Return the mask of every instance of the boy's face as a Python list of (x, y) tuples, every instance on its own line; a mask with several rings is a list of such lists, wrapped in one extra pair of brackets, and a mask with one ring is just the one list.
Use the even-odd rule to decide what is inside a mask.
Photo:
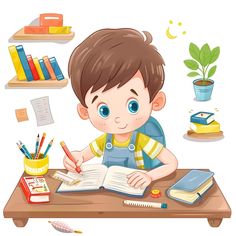
[[(143, 125), (147, 121), (151, 114), (153, 108), (153, 104), (149, 102), (149, 93), (148, 89), (144, 87), (143, 79), (141, 73), (138, 71), (129, 81), (120, 88), (114, 87), (104, 92), (103, 91), (104, 87), (92, 93), (91, 94), (92, 87), (87, 93), (85, 99), (86, 104), (88, 108), (86, 112), (87, 117), (83, 117), (80, 110), (81, 105), (78, 106), (78, 110), (81, 117), (85, 119), (89, 118), (94, 127), (101, 131), (106, 133), (119, 134), (131, 132), (137, 129)], [(82, 109), (87, 109), (83, 107)]]

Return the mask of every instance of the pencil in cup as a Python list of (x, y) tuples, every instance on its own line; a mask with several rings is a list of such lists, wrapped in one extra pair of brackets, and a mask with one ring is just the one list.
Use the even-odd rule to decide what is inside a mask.
[(52, 139), (48, 145), (43, 155), (43, 158), (45, 158), (47, 154), (53, 143), (54, 139)]
[(32, 159), (32, 157), (28, 155), (22, 147), (22, 145), (18, 143), (16, 143), (19, 149), (23, 154), (25, 156), (29, 159)]
[(46, 135), (46, 133), (43, 133), (43, 135), (40, 142), (38, 150), (35, 156), (34, 155), (34, 159), (38, 159), (41, 149), (45, 139)]
[(32, 159), (32, 156), (31, 155), (24, 144), (19, 140), (19, 143), (21, 147), (24, 151), (26, 154), (28, 158)]
[[(70, 160), (76, 164), (76, 161), (71, 153), (67, 147), (64, 141), (60, 142), (60, 144), (66, 155)], [(80, 166), (78, 166), (77, 165), (76, 170), (79, 174), (81, 171), (81, 170)]]

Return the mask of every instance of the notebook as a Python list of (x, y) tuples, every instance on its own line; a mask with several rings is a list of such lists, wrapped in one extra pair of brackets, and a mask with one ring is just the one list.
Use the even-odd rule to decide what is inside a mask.
[(201, 199), (202, 199), (203, 195), (212, 187), (213, 183), (213, 177), (214, 173), (210, 171), (192, 170), (189, 172), (172, 186), (167, 190), (167, 195), (171, 198), (188, 204), (192, 204)]
[[(65, 192), (70, 192), (93, 191), (98, 190), (104, 188), (107, 190), (135, 197), (142, 197), (144, 194), (147, 186), (143, 186), (142, 188), (135, 188), (130, 186), (127, 182), (128, 180), (127, 175), (128, 175), (138, 170), (125, 167), (117, 166), (106, 167), (105, 165), (99, 164), (86, 164), (82, 166), (82, 175), (76, 173), (68, 172), (68, 176), (75, 178), (80, 180), (80, 182), (76, 184), (72, 185), (68, 185), (63, 182), (56, 191), (60, 193)], [(147, 171), (139, 170), (138, 171), (145, 172)]]

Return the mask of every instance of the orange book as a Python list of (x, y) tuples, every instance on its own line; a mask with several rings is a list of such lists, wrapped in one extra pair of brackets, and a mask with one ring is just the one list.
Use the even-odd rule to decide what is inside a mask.
[(48, 56), (44, 56), (43, 59), (47, 69), (49, 73), (52, 80), (56, 80), (57, 79), (53, 69), (49, 60)]
[(24, 29), (24, 33), (27, 34), (49, 34), (49, 27), (47, 26), (25, 26)]
[(62, 14), (50, 13), (46, 13), (44, 14), (40, 14), (39, 20), (40, 24), (40, 26), (55, 26), (59, 27), (63, 26), (63, 16)]

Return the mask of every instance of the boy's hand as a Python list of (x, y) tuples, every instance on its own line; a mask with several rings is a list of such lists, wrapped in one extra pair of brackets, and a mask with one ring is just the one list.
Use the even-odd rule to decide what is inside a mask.
[(137, 188), (139, 188), (143, 186), (144, 187), (145, 185), (145, 187), (149, 185), (152, 181), (152, 178), (146, 173), (141, 172), (137, 171), (132, 173), (127, 176), (128, 180), (128, 184), (132, 187)]
[(73, 156), (76, 161), (76, 164), (72, 161), (66, 156), (64, 156), (63, 162), (64, 166), (68, 171), (72, 172), (77, 173), (76, 168), (77, 166), (81, 166), (84, 160), (83, 161), (83, 157), (82, 152), (78, 151), (73, 151), (75, 152), (71, 152)]

